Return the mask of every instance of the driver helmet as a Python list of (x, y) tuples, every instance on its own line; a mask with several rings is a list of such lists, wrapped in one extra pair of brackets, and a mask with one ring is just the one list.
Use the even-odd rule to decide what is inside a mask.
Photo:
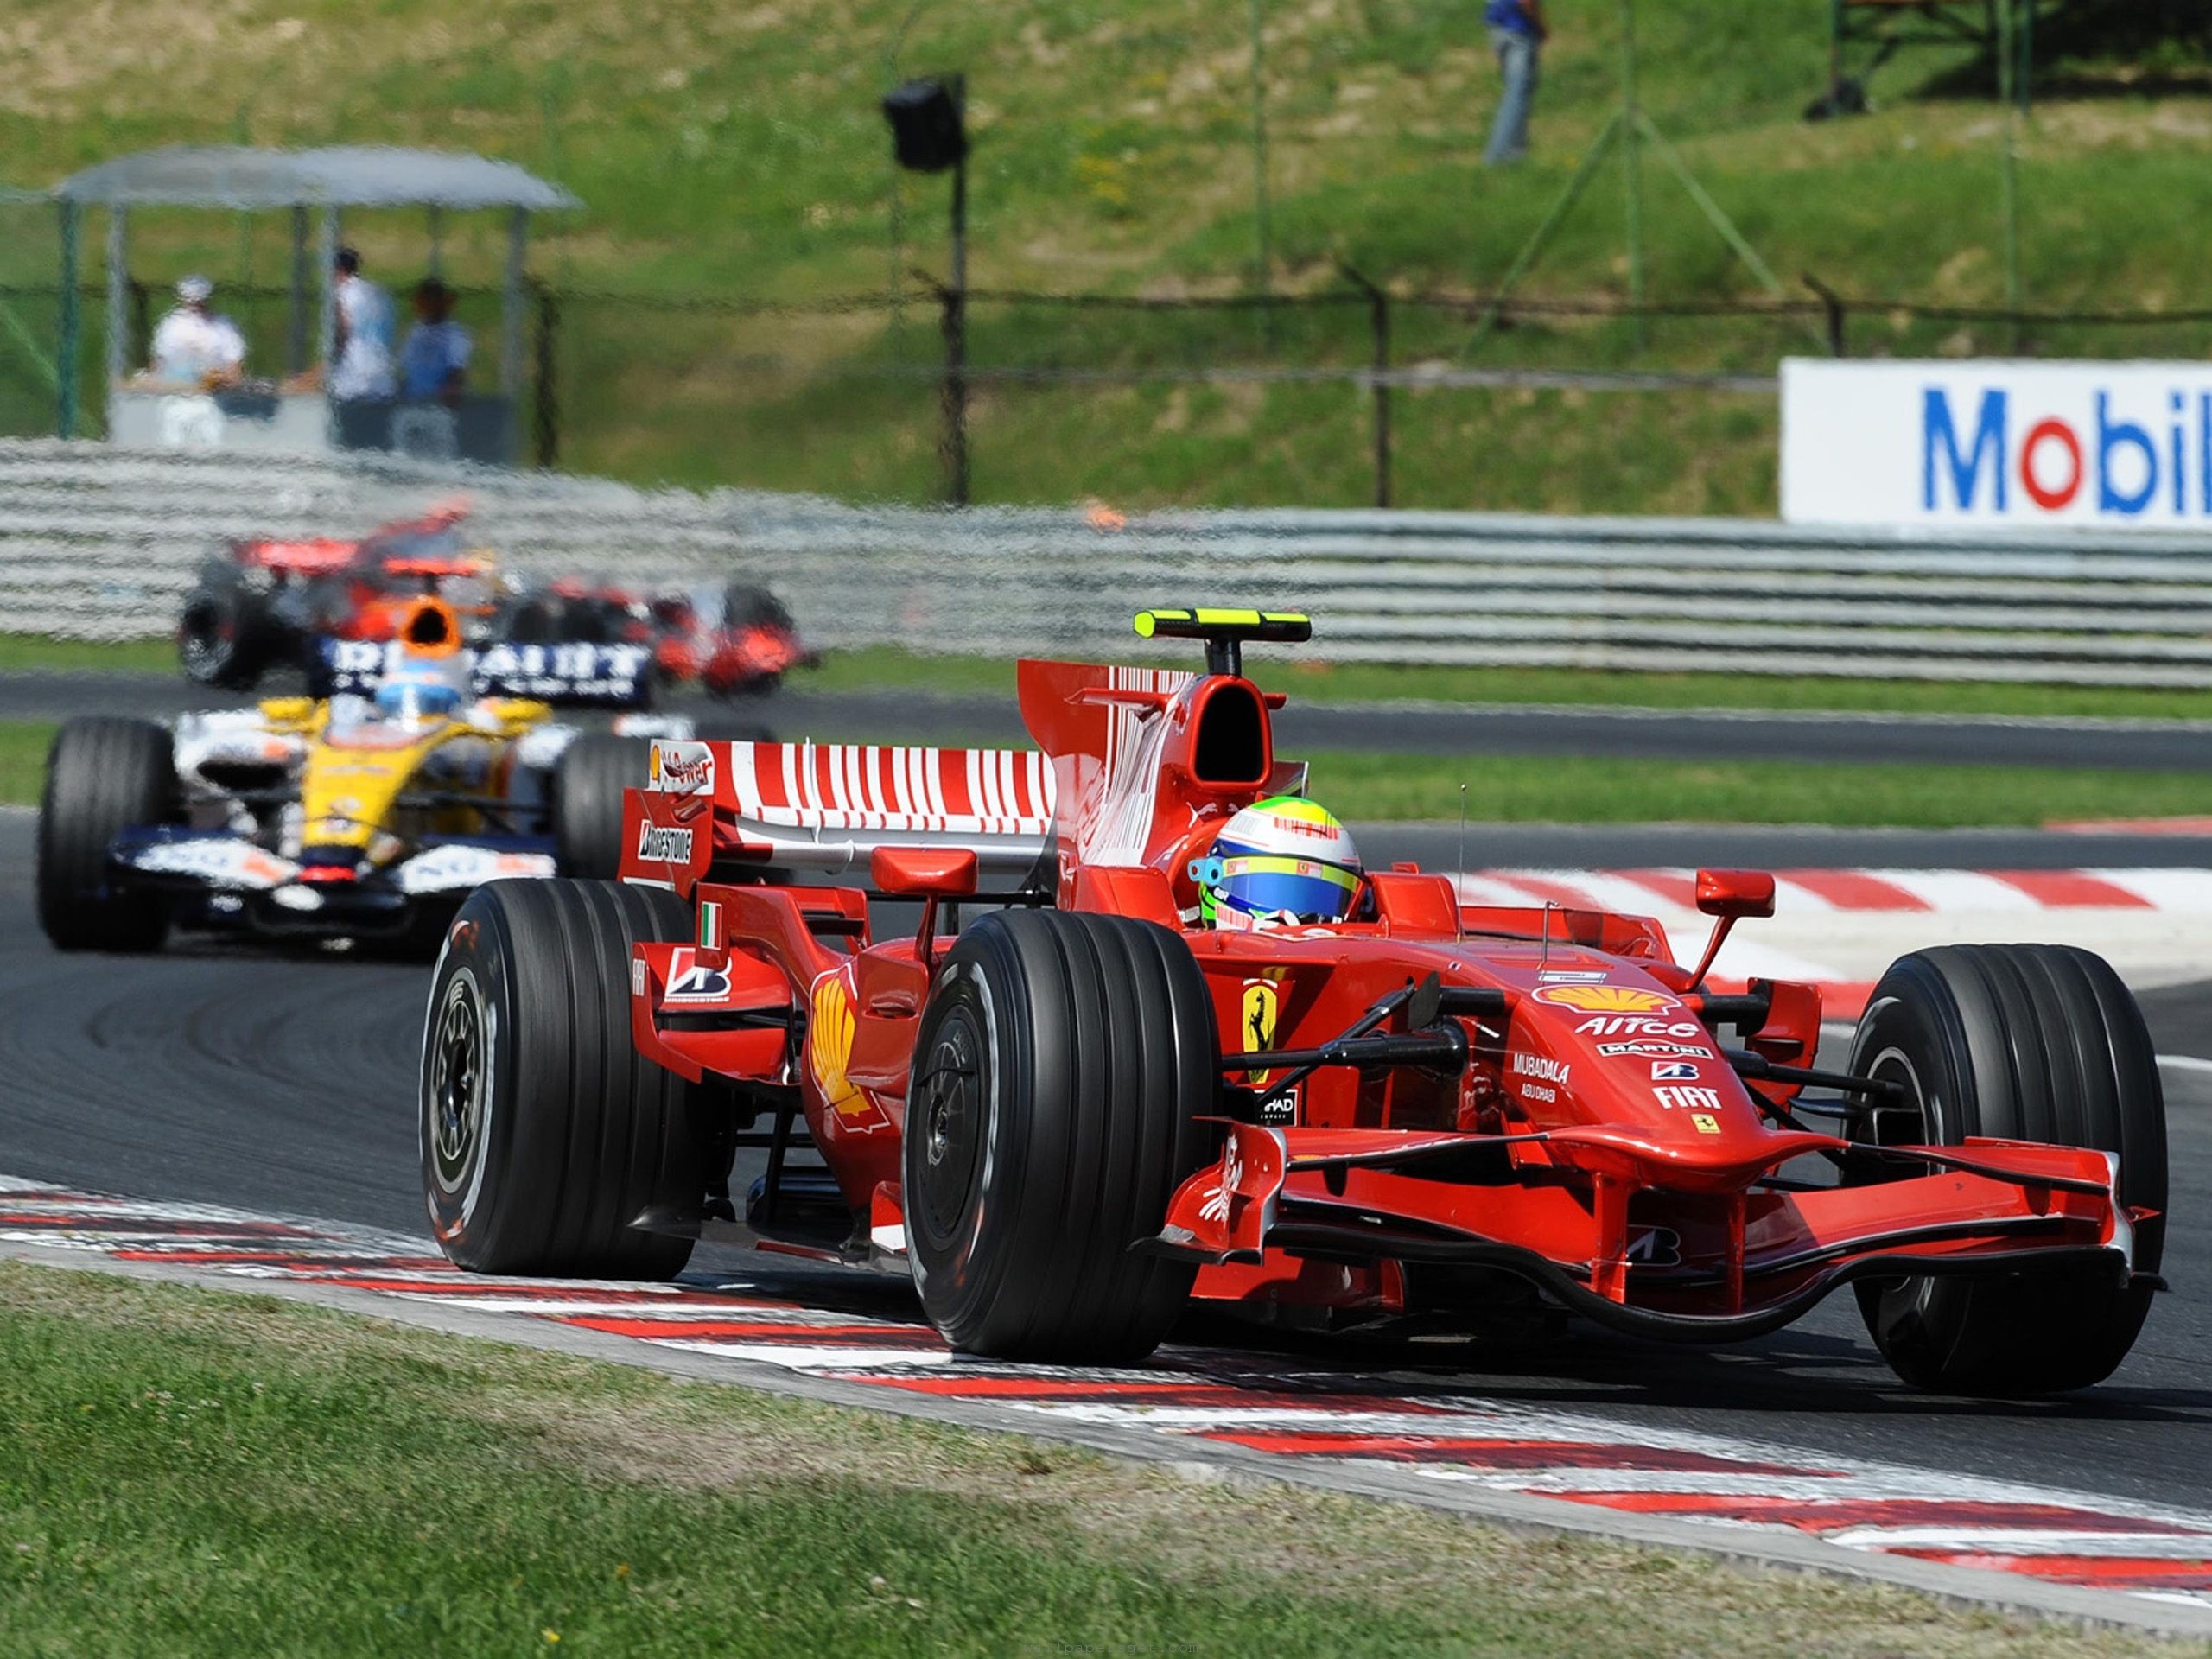
[(1241, 810), (1227, 823), (1206, 856), (1192, 861), (1188, 872), (1200, 891), (1199, 919), (1202, 925), (1233, 931), (1341, 922), (1351, 915), (1363, 875), (1357, 849), (1344, 825), (1325, 808), (1300, 798), (1280, 795)]
[(458, 676), (466, 673), (466, 666), (456, 655), (431, 656), (409, 652), (383, 676), (376, 690), (375, 702), (382, 717), (408, 726), (419, 726), (434, 718), (454, 716), (468, 699)]

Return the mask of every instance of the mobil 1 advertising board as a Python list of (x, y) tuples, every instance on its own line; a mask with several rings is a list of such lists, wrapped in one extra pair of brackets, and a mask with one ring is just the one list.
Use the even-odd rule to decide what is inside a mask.
[(2071, 529), (2212, 530), (2212, 366), (2184, 362), (1859, 361), (1788, 359), (1783, 369), (1781, 494), (1783, 516), (1789, 523), (1993, 530)]

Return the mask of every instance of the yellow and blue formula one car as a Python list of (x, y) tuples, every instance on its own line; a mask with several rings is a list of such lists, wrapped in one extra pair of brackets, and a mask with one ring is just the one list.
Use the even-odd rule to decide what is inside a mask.
[(552, 704), (566, 690), (602, 704), (643, 696), (648, 655), (638, 647), (557, 645), (480, 657), (463, 650), (458, 618), (440, 601), (423, 601), (373, 665), (332, 652), (327, 696), (271, 698), (253, 709), (183, 715), (172, 728), (142, 720), (82, 717), (62, 727), (50, 752), (37, 836), (37, 902), (41, 926), (61, 950), (153, 950), (175, 925), (289, 936), (432, 942), (469, 891), (495, 878), (612, 874), (619, 860), (622, 786), (645, 783), (650, 736), (689, 737), (688, 721), (630, 715), (596, 732), (556, 720)]

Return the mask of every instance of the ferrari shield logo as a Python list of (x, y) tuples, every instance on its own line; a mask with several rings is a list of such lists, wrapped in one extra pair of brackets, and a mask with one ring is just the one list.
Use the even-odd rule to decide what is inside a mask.
[[(1275, 982), (1263, 979), (1247, 982), (1243, 988), (1242, 1001), (1242, 1035), (1247, 1052), (1274, 1048), (1280, 1013), (1281, 988)], [(1249, 1081), (1256, 1084), (1263, 1081), (1267, 1075), (1265, 1070), (1247, 1074)]]

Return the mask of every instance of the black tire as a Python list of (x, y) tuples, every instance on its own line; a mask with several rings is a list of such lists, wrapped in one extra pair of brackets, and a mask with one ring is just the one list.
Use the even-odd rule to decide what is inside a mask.
[(634, 942), (690, 938), (694, 924), (690, 910), (667, 891), (619, 883), (504, 880), (477, 890), (455, 918), (435, 969), (420, 1072), (419, 1151), (425, 1196), (435, 1237), (454, 1263), (474, 1272), (635, 1279), (672, 1277), (690, 1259), (692, 1240), (639, 1231), (629, 1224), (649, 1206), (696, 1214), (705, 1185), (701, 1090), (636, 1053), (629, 1025), (630, 951)]
[(795, 625), (788, 607), (767, 588), (748, 582), (734, 581), (725, 588), (723, 624), (726, 627), (766, 626), (795, 632)]
[(560, 756), (552, 782), (551, 819), (558, 866), (563, 874), (583, 879), (612, 880), (618, 874), (621, 855), (624, 790), (646, 785), (650, 740), (593, 732), (576, 737)]
[(79, 717), (63, 725), (49, 749), (36, 836), (36, 896), (40, 924), (51, 942), (61, 950), (149, 951), (159, 949), (169, 927), (169, 906), (158, 894), (120, 891), (110, 883), (106, 862), (112, 841), (125, 830), (172, 823), (179, 813), (179, 795), (170, 732), (151, 721), (110, 717)]
[(256, 685), (278, 654), (279, 631), (264, 600), (246, 590), (234, 568), (221, 564), (204, 571), (198, 585), (188, 594), (181, 612), (177, 632), (180, 660), (185, 677), (199, 683), (222, 690), (247, 690)]
[(1076, 1363), (1134, 1362), (1157, 1347), (1187, 1301), (1194, 1268), (1129, 1248), (1160, 1231), (1175, 1188), (1207, 1160), (1211, 1139), (1199, 1119), (1216, 1109), (1219, 1052), (1211, 995), (1186, 946), (1167, 929), (1128, 918), (1039, 910), (988, 913), (963, 932), (938, 969), (919, 1029), (903, 1152), (905, 1220), (911, 1269), (928, 1318), (957, 1350), (996, 1357)]
[[(1886, 1124), (1883, 1141), (1955, 1145), (1968, 1135), (1996, 1135), (2119, 1154), (2120, 1201), (2161, 1212), (2135, 1229), (2135, 1269), (2153, 1275), (2162, 1258), (2168, 1167), (2164, 1109), (2155, 1052), (2136, 1001), (2105, 960), (2081, 949), (2046, 945), (1964, 945), (1916, 952), (1895, 962), (1876, 988), (1853, 1043), (1851, 1071), (1904, 1081), (1921, 1115)], [(2144, 1280), (2125, 1286), (2109, 1272), (2088, 1271), (1981, 1279), (1925, 1277), (1863, 1281), (1854, 1287), (1870, 1333), (1885, 1359), (1908, 1384), (1941, 1393), (2021, 1398), (2086, 1388), (2107, 1378), (2125, 1358), (2144, 1323), (2152, 1291)]]

